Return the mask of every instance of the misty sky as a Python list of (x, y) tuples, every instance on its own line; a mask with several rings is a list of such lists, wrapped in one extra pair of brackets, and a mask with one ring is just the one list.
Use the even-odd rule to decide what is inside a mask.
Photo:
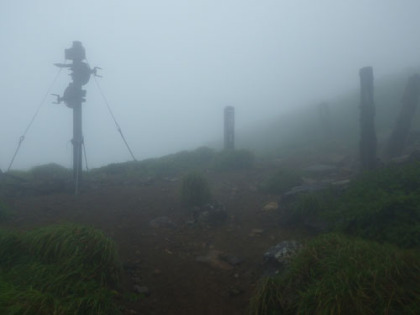
[[(103, 78), (98, 80), (127, 139), (138, 159), (154, 157), (221, 141), (223, 108), (227, 105), (236, 106), (236, 129), (242, 129), (283, 114), (293, 108), (315, 104), (358, 87), (358, 68), (369, 65), (374, 67), (375, 78), (420, 65), (420, 1), (416, 0), (301, 0), (70, 0), (0, 0), (0, 103), (2, 110), (0, 117), (0, 168), (4, 171), (8, 166), (19, 139), (46, 93), (58, 70), (52, 63), (64, 62), (64, 49), (69, 48), (74, 40), (82, 41), (90, 66), (101, 66)], [(52, 104), (54, 98), (49, 96), (27, 134), (13, 168), (23, 168), (53, 162), (69, 167), (72, 163), (72, 111), (63, 104)], [(86, 85), (87, 95), (83, 116), (85, 144), (90, 168), (131, 159), (124, 145), (93, 79)], [(49, 93), (62, 94), (71, 79), (64, 69)]]

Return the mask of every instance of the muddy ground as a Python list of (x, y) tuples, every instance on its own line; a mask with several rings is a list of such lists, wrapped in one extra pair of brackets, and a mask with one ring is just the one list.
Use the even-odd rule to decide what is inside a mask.
[[(218, 314), (241, 315), (246, 314), (249, 301), (258, 280), (264, 271), (263, 254), (270, 247), (283, 240), (305, 238), (305, 232), (281, 225), (279, 211), (265, 206), (269, 203), (278, 201), (278, 197), (260, 192), (257, 187), (268, 171), (254, 170), (223, 173), (211, 172), (206, 174), (212, 189), (214, 199), (225, 207), (229, 218), (223, 223), (212, 226), (192, 222), (191, 210), (181, 204), (179, 193), (181, 180), (177, 178), (147, 179), (133, 179), (129, 181), (119, 178), (109, 178), (102, 180), (86, 181), (84, 187), (77, 197), (68, 190), (60, 192), (39, 191), (23, 192), (5, 200), (16, 213), (9, 225), (24, 229), (55, 223), (70, 222), (86, 224), (99, 228), (115, 240), (124, 267), (123, 298), (119, 301), (127, 314), (189, 314), (214, 315)], [(152, 227), (149, 221), (165, 215), (176, 225), (171, 227)], [(128, 299), (136, 290), (146, 290), (145, 297)]]

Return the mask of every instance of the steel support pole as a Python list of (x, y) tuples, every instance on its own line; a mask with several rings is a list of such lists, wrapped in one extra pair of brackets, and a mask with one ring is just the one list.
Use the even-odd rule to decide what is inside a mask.
[(73, 177), (75, 190), (75, 194), (78, 194), (82, 177), (82, 146), (83, 142), (82, 127), (82, 107), (80, 103), (73, 107), (73, 141), (72, 139), (73, 147)]

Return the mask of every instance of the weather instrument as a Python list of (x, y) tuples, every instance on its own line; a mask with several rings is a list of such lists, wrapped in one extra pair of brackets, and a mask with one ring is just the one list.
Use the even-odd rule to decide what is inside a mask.
[(72, 141), (73, 147), (73, 178), (75, 190), (75, 194), (78, 194), (82, 175), (82, 153), (83, 145), (82, 120), (82, 103), (85, 102), (86, 92), (87, 91), (81, 88), (88, 83), (92, 74), (98, 77), (97, 73), (98, 67), (94, 67), (92, 70), (86, 61), (85, 49), (80, 41), (73, 41), (72, 47), (64, 50), (65, 60), (71, 60), (73, 63), (56, 63), (55, 66), (62, 68), (68, 68), (71, 72), (72, 82), (69, 83), (62, 96), (56, 94), (52, 94), (57, 97), (56, 105), (64, 102), (65, 105), (73, 110), (73, 137)]

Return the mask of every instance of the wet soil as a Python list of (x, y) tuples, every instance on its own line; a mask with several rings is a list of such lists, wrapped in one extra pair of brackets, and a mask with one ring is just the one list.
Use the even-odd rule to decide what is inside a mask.
[[(250, 298), (257, 282), (264, 270), (263, 255), (268, 248), (283, 240), (304, 238), (304, 232), (282, 226), (278, 210), (263, 210), (266, 204), (277, 200), (278, 196), (270, 196), (256, 189), (263, 174), (257, 170), (236, 172), (207, 174), (215, 200), (225, 206), (228, 216), (225, 223), (214, 226), (191, 223), (191, 211), (180, 203), (179, 193), (180, 178), (126, 180), (117, 178), (88, 182), (77, 197), (70, 192), (38, 193), (23, 194), (17, 197), (8, 198), (7, 202), (16, 214), (9, 224), (22, 230), (54, 223), (71, 222), (91, 225), (102, 230), (116, 242), (122, 262), (125, 267), (122, 291), (124, 297), (119, 301), (127, 314), (162, 314), (241, 315), (246, 314)], [(171, 228), (153, 228), (149, 221), (161, 216), (167, 216), (177, 225)], [(150, 295), (135, 299), (133, 294), (135, 285), (148, 288)], [(234, 257), (238, 263), (230, 262), (222, 257)]]

